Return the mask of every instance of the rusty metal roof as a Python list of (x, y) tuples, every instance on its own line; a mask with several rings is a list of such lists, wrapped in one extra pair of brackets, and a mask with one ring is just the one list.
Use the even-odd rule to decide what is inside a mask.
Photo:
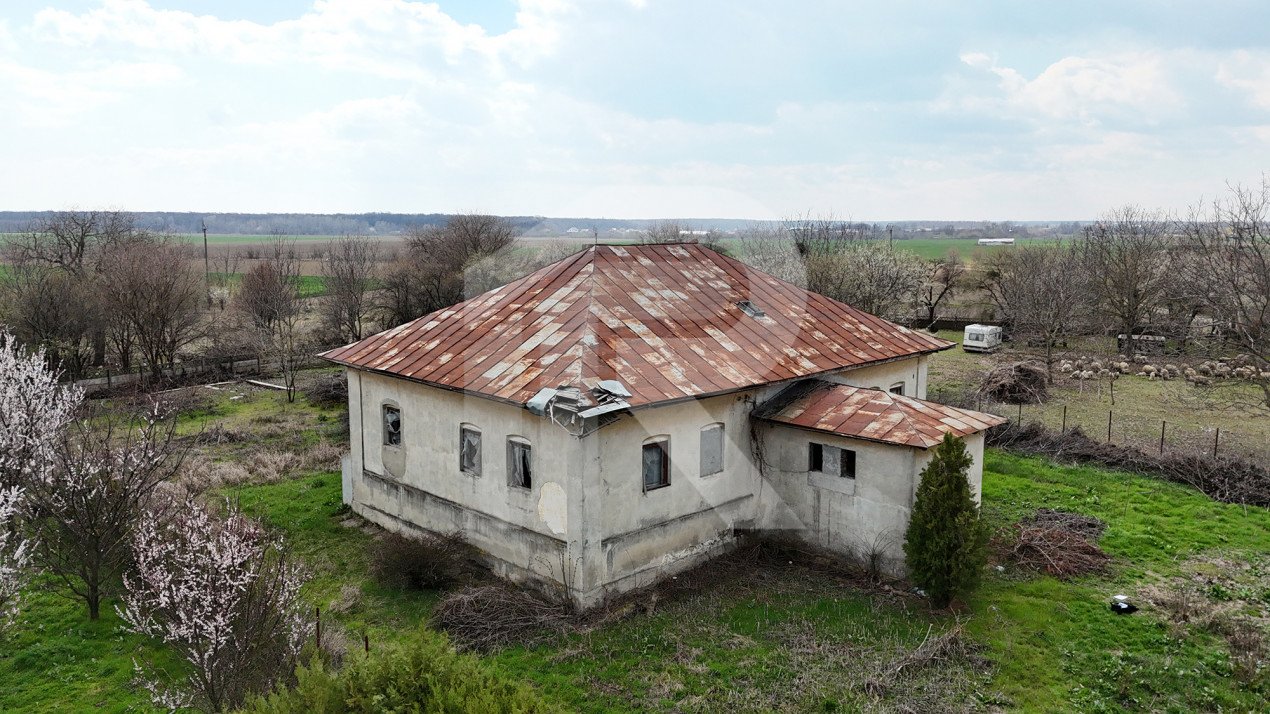
[(325, 359), (357, 369), (370, 370), (524, 405), (541, 388), (568, 385), (588, 390), (604, 379), (618, 380), (630, 390), (632, 407), (726, 392), (945, 349), (953, 344), (928, 334), (907, 329), (758, 271), (738, 261), (694, 244), (594, 246), (497, 289), (324, 354)]
[(985, 413), (962, 409), (870, 388), (855, 387), (813, 379), (793, 385), (755, 410), (755, 418), (788, 425), (855, 438), (927, 449), (938, 444), (946, 433), (961, 437), (1007, 422), (1005, 418)]

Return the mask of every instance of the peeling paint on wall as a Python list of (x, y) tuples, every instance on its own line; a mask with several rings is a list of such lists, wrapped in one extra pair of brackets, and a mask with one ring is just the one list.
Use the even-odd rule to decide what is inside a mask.
[(547, 482), (542, 486), (537, 508), (539, 517), (552, 533), (559, 535), (564, 534), (567, 528), (567, 496), (563, 488), (557, 482)]

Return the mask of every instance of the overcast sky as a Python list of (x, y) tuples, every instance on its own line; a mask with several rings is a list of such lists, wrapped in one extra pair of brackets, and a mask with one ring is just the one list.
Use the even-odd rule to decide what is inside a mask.
[(1270, 165), (1270, 3), (1263, 0), (996, 2), (768, 2), (740, 0), (501, 0), (427, 3), (398, 0), (83, 0), (6, 0), (0, 7), (0, 210), (111, 206), (137, 210), (361, 212), (484, 212), (554, 216), (779, 218), (808, 212), (860, 219), (1080, 219), (1126, 202), (1177, 209), (1221, 191), (1227, 181), (1254, 182)]

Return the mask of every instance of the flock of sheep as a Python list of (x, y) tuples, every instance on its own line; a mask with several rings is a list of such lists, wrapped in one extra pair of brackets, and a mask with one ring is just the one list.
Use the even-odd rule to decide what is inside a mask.
[(1063, 360), (1057, 370), (1075, 380), (1117, 379), (1122, 375), (1132, 374), (1152, 380), (1184, 379), (1188, 382), (1198, 385), (1209, 385), (1216, 381), (1230, 379), (1270, 379), (1270, 372), (1259, 372), (1248, 357), (1242, 355), (1232, 359), (1206, 360), (1195, 366), (1170, 364), (1158, 365), (1152, 364), (1148, 356), (1138, 355), (1131, 359), (1119, 354), (1116, 359), (1104, 361), (1096, 358)]

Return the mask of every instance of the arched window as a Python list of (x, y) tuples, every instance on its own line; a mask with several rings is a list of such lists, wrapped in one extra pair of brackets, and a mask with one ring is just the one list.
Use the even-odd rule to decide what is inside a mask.
[(509, 436), (507, 440), (507, 469), (509, 486), (528, 489), (532, 487), (532, 448), (530, 442), (522, 437), (514, 436)]
[(707, 476), (722, 472), (724, 468), (724, 425), (720, 422), (701, 427), (700, 434), (700, 476)]
[(643, 487), (644, 491), (650, 491), (670, 485), (670, 442), (668, 436), (657, 436), (645, 440), (642, 447), (642, 461)]

